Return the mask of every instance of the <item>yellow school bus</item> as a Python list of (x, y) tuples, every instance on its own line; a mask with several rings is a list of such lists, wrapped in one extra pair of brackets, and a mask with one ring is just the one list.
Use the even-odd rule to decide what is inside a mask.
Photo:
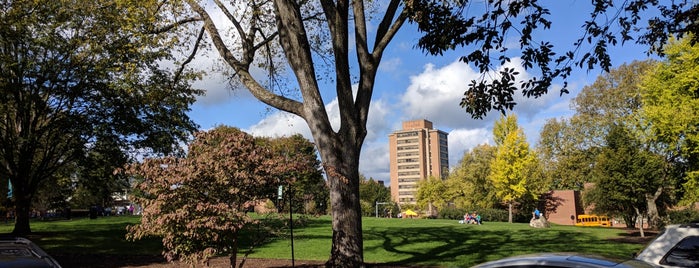
[(610, 227), (613, 225), (607, 216), (590, 215), (582, 214), (577, 216), (576, 224), (574, 225), (579, 226), (593, 226)]

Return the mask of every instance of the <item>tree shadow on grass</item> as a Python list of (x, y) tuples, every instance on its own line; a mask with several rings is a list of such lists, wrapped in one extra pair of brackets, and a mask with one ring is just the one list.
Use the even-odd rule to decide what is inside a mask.
[[(87, 226), (78, 230), (58, 230), (50, 232), (34, 232), (28, 238), (38, 244), (64, 267), (98, 267), (109, 268), (135, 266), (146, 266), (156, 264), (166, 265), (167, 261), (161, 254), (163, 248), (160, 237), (147, 237), (133, 242), (126, 239), (126, 229), (122, 225), (117, 225), (118, 228), (89, 228), (95, 226)], [(262, 227), (258, 225), (252, 225), (241, 233), (239, 248), (241, 253), (249, 249), (254, 242), (253, 248), (260, 247), (276, 239), (284, 239), (288, 234), (288, 219), (278, 218), (280, 219), (265, 219)], [(315, 219), (308, 221), (301, 219), (295, 219), (294, 224), (295, 228), (317, 227), (330, 224), (329, 220)], [(269, 233), (269, 228), (282, 231)]]
[[(366, 250), (384, 250), (391, 254), (404, 257), (400, 260), (385, 264), (409, 266), (419, 265), (432, 266), (441, 266), (446, 263), (460, 267), (469, 267), (479, 263), (514, 255), (539, 252), (563, 252), (603, 253), (613, 250), (614, 244), (604, 245), (599, 238), (571, 231), (540, 229), (502, 228), (497, 230), (479, 228), (480, 226), (450, 226), (446, 228), (420, 227), (385, 229), (376, 228), (365, 233), (365, 239), (382, 240), (381, 245)], [(611, 254), (618, 255), (618, 251)]]

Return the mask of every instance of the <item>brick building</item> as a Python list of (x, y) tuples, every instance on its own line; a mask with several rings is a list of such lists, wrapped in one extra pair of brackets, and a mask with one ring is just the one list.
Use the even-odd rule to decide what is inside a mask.
[(433, 123), (427, 120), (416, 120), (412, 121), (407, 121), (402, 123), (402, 129), (389, 134), (390, 179), (391, 191), (391, 196), (394, 201), (402, 204), (404, 203), (415, 204), (416, 200), (417, 186), (418, 182), (426, 179), (431, 176), (432, 177), (443, 179), (447, 176), (449, 164), (448, 161), (448, 146), (447, 133), (441, 130), (433, 129)]
[(540, 205), (544, 207), (545, 215), (548, 221), (552, 223), (564, 225), (574, 225), (578, 214), (585, 214), (585, 210), (582, 203), (581, 192), (576, 190), (554, 190), (547, 194), (544, 199), (545, 203)]

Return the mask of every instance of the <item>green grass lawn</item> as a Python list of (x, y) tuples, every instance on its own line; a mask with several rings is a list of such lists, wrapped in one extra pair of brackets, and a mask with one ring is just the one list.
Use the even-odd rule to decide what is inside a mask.
[[(487, 261), (520, 254), (540, 252), (581, 252), (626, 259), (642, 248), (642, 244), (624, 243), (616, 241), (626, 235), (625, 230), (604, 228), (589, 228), (555, 225), (547, 229), (534, 229), (523, 223), (488, 222), (483, 225), (463, 225), (454, 220), (363, 218), (365, 261), (371, 263), (422, 265), (449, 267), (465, 267)], [(159, 255), (162, 249), (159, 239), (150, 239), (133, 242), (125, 240), (126, 225), (138, 223), (139, 217), (134, 216), (118, 217), (101, 217), (95, 220), (79, 219), (42, 222), (32, 222), (33, 240), (50, 254), (68, 255), (73, 254), (134, 255)], [(330, 251), (332, 234), (330, 216), (312, 217), (303, 224), (296, 224), (294, 230), (294, 255), (296, 260), (326, 260)], [(291, 259), (290, 237), (288, 232), (268, 241), (252, 250), (249, 257)], [(0, 233), (9, 233), (13, 228), (12, 224), (0, 224)], [(248, 243), (243, 243), (241, 254), (245, 252)]]

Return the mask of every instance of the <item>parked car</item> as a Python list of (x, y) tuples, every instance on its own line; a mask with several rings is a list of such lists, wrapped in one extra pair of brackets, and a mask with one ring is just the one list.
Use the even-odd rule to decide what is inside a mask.
[(563, 267), (593, 268), (627, 268), (631, 267), (640, 268), (655, 267), (647, 263), (636, 259), (620, 260), (616, 260), (594, 255), (581, 254), (575, 253), (539, 253), (510, 257), (477, 265), (473, 267), (481, 268), (504, 267), (509, 268), (550, 267), (565, 268)]
[(0, 267), (25, 268), (59, 268), (61, 267), (58, 262), (45, 252), (33, 242), (25, 238), (15, 237), (0, 237)]
[(657, 266), (666, 267), (699, 267), (699, 223), (689, 223), (691, 224), (673, 225), (669, 225), (635, 257), (636, 259), (644, 261)]

